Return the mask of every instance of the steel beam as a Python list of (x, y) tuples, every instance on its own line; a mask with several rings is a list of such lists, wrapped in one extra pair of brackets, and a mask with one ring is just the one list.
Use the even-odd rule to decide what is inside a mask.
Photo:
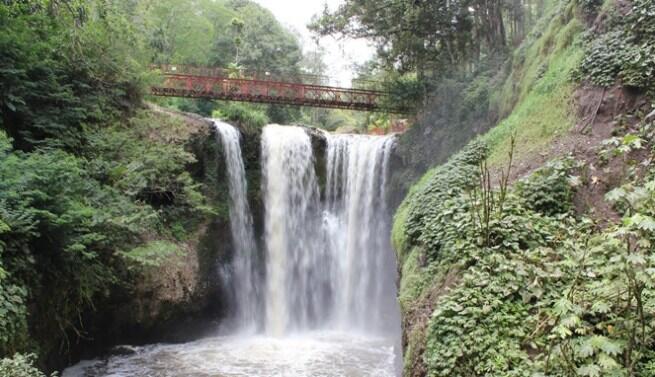
[(166, 66), (162, 69), (164, 80), (162, 84), (151, 87), (151, 95), (159, 96), (218, 99), (219, 100), (264, 103), (331, 108), (365, 111), (381, 111), (395, 113), (403, 113), (406, 109), (392, 106), (388, 100), (389, 94), (385, 91), (361, 89), (345, 88), (301, 82), (287, 81), (279, 81), (275, 78), (268, 76), (264, 79), (249, 77), (231, 77), (227, 70), (214, 68), (181, 66)]

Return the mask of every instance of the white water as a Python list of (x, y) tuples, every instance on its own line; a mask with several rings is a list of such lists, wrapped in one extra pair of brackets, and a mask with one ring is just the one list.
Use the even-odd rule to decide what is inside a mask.
[(236, 128), (226, 123), (214, 119), (214, 125), (217, 131), (218, 141), (222, 144), (227, 171), (230, 200), (229, 208), (230, 214), (230, 224), (233, 246), (233, 257), (231, 279), (230, 283), (235, 301), (235, 314), (236, 324), (240, 329), (253, 330), (257, 327), (261, 312), (258, 303), (262, 300), (259, 291), (260, 284), (256, 268), (256, 259), (257, 251), (253, 228), (253, 222), (247, 198), (247, 184), (240, 144), (240, 133)]
[(230, 126), (217, 123), (226, 155), (232, 202), (230, 211), (235, 250), (234, 269), (240, 328), (263, 319), (264, 333), (257, 335), (218, 336), (180, 345), (155, 345), (137, 348), (137, 354), (81, 363), (65, 372), (63, 377), (130, 376), (204, 376), (227, 377), (256, 376), (323, 377), (396, 377), (400, 370), (400, 320), (395, 288), (396, 272), (394, 257), (389, 244), (390, 215), (385, 200), (389, 157), (393, 142), (393, 138), (383, 137), (326, 134), (327, 144), (324, 188), (322, 197), (310, 138), (305, 128), (271, 125), (265, 127), (262, 137), (262, 165), (265, 212), (265, 280), (259, 281), (255, 272), (253, 254), (247, 251), (255, 248), (251, 218), (246, 197), (245, 175), (240, 155), (238, 132)]
[(328, 135), (326, 206), (324, 215), (328, 224), (327, 235), (329, 253), (334, 259), (335, 267), (332, 290), (337, 293), (335, 299), (339, 327), (379, 333), (389, 329), (395, 329), (399, 321), (395, 287), (396, 265), (390, 244), (390, 217), (386, 202), (386, 185), (389, 158), (393, 142), (391, 137), (348, 135)]
[(282, 338), (273, 338), (261, 336), (239, 337), (235, 336), (208, 338), (181, 345), (157, 345), (142, 347), (133, 355), (111, 357), (105, 360), (96, 360), (83, 362), (65, 371), (62, 377), (94, 377), (98, 376), (125, 377), (394, 377), (394, 350), (385, 339), (355, 336), (351, 334), (333, 333), (308, 333), (301, 336), (290, 336)]
[(324, 317), (328, 303), (323, 300), (324, 294), (322, 287), (329, 277), (325, 264), (320, 262), (323, 258), (319, 237), (320, 219), (317, 215), (320, 208), (320, 198), (310, 137), (303, 128), (273, 125), (264, 128), (262, 139), (262, 162), (264, 178), (266, 268), (266, 330), (269, 334), (279, 336), (291, 331), (297, 331), (315, 327)]

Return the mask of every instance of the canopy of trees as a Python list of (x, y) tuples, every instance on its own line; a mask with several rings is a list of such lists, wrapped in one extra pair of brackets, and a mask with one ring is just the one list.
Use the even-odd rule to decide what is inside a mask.
[[(120, 1), (92, 0), (4, 0), (0, 2), (0, 180), (0, 358), (19, 352), (38, 352), (42, 362), (48, 357), (64, 362), (60, 354), (85, 333), (85, 314), (118, 289), (129, 290), (137, 268), (157, 262), (156, 256), (177, 251), (175, 245), (197, 230), (199, 222), (221, 210), (211, 206), (199, 183), (186, 170), (194, 160), (174, 131), (181, 125), (144, 107), (143, 99), (149, 83), (156, 79), (149, 69), (149, 64), (166, 63), (225, 65), (238, 63), (248, 68), (283, 67), (298, 72), (302, 58), (298, 40), (275, 20), (271, 13), (247, 0), (142, 0)], [(221, 106), (214, 102), (164, 101), (160, 103), (208, 114)], [(284, 119), (295, 115), (292, 111), (264, 108)], [(2, 371), (23, 359), (0, 363)]]
[(417, 70), (421, 76), (428, 73), (436, 75), (451, 71), (455, 68), (469, 68), (484, 58), (505, 54), (508, 46), (517, 44), (525, 35), (527, 27), (543, 8), (545, 0), (504, 0), (500, 1), (478, 0), (438, 0), (432, 1), (398, 0), (379, 1), (369, 0), (348, 0), (333, 13), (327, 10), (311, 24), (312, 28), (320, 34), (339, 34), (357, 38), (369, 38), (376, 41), (380, 58), (390, 67), (406, 71)]

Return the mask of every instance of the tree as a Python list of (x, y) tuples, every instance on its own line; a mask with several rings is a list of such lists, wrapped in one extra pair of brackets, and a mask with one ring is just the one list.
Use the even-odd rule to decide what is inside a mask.
[(230, 24), (232, 32), (234, 36), (235, 55), (234, 63), (237, 67), (239, 64), (239, 49), (242, 44), (242, 39), (244, 24), (243, 20), (237, 18), (233, 18)]
[(506, 23), (511, 23), (512, 38), (522, 38), (525, 32), (524, 26), (526, 9), (530, 9), (534, 0), (444, 0), (426, 1), (404, 0), (391, 1), (373, 0), (348, 0), (335, 11), (331, 12), (326, 8), (320, 16), (314, 19), (310, 27), (316, 32), (322, 35), (344, 35), (356, 38), (368, 38), (374, 40), (378, 47), (378, 54), (386, 64), (387, 68), (398, 68), (402, 71), (416, 70), (420, 77), (440, 75), (457, 70), (469, 69), (479, 60), (486, 57), (506, 54), (507, 39)]

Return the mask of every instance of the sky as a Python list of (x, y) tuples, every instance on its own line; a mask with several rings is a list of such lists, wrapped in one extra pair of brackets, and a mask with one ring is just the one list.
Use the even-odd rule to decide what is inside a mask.
[[(344, 0), (253, 0), (258, 4), (270, 10), (283, 25), (300, 35), (304, 51), (311, 51), (317, 48), (312, 38), (312, 34), (306, 27), (314, 15), (322, 12), (326, 3), (331, 10), (336, 9)], [(354, 63), (361, 64), (370, 59), (374, 54), (374, 48), (365, 40), (342, 39), (338, 40), (333, 37), (322, 37), (319, 42), (327, 51), (325, 59), (330, 71), (326, 74), (333, 80), (333, 84), (349, 85), (352, 78), (352, 67)]]

